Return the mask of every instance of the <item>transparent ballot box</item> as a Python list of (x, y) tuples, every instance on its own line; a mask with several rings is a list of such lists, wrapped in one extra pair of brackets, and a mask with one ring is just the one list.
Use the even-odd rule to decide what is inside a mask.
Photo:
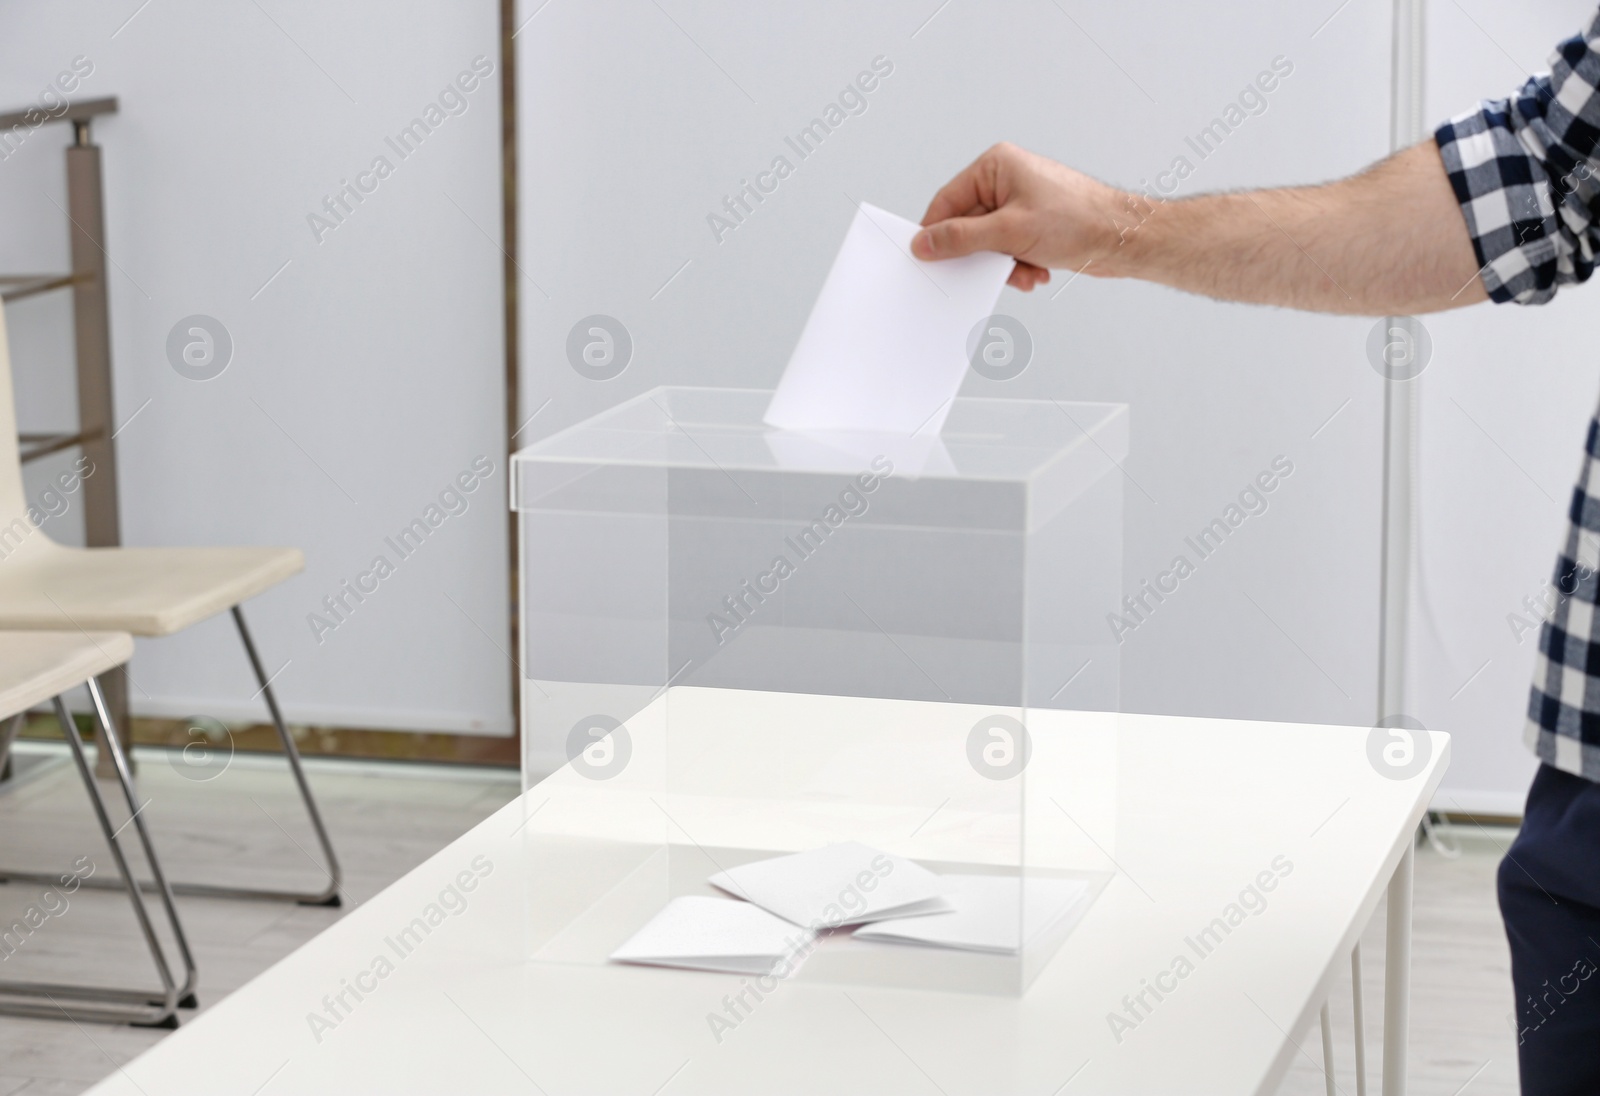
[(789, 433), (763, 427), (766, 390), (657, 388), (523, 450), (513, 458), (512, 498), (520, 533), (520, 657), (526, 817), (520, 836), (542, 886), (528, 896), (532, 962), (601, 964), (677, 897), (723, 895), (709, 879), (773, 857), (847, 843), (863, 844), (904, 866), (896, 885), (930, 870), (963, 911), (985, 894), (978, 936), (935, 947), (912, 925), (909, 940), (857, 937), (849, 916), (880, 880), (844, 878), (792, 978), (1020, 994), (1057, 951), (1113, 867), (1119, 655), (1109, 616), (1121, 610), (1122, 462), (1129, 440), (1125, 405), (959, 398), (939, 436)]

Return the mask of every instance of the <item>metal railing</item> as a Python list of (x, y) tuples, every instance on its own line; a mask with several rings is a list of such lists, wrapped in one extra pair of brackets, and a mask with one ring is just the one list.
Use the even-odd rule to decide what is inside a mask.
[[(35, 107), (0, 114), (0, 142), (21, 126), (31, 131), (44, 125), (71, 124), (74, 141), (65, 149), (68, 229), (71, 267), (70, 272), (0, 275), (0, 300), (9, 303), (50, 292), (70, 290), (72, 296), (79, 427), (71, 432), (20, 434), (18, 441), (24, 463), (70, 448), (79, 448), (95, 472), (82, 481), (85, 542), (90, 548), (120, 545), (117, 462), (115, 456), (106, 247), (101, 149), (91, 141), (91, 121), (119, 109), (115, 96), (74, 102), (56, 114)], [(120, 668), (103, 676), (102, 685), (115, 727), (129, 727), (126, 673)]]

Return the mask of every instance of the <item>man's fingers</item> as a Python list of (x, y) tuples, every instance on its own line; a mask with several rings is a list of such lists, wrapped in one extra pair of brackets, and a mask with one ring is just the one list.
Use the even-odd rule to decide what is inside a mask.
[(980, 200), (978, 175), (982, 161), (978, 160), (964, 169), (934, 196), (921, 222), (925, 226), (954, 217), (968, 215), (973, 209), (989, 209)]
[(1049, 282), (1051, 276), (1048, 270), (1018, 259), (1008, 279), (1008, 284), (1025, 292), (1030, 291), (1036, 287)]
[(952, 217), (930, 225), (918, 233), (912, 240), (912, 252), (916, 257), (927, 260), (952, 258), (967, 255), (980, 250), (1008, 251), (1007, 246), (1009, 220), (1003, 212), (998, 211), (971, 217)]
[(1019, 259), (1011, 270), (1011, 277), (1006, 279), (1006, 284), (1019, 289), (1024, 293), (1050, 281), (1050, 271)]

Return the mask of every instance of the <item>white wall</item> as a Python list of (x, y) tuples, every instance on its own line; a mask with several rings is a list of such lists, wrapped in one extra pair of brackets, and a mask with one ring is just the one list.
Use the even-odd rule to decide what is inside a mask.
[[(1592, 350), (1595, 289), (1574, 286), (1543, 308), (1487, 305), (1424, 319), (1434, 344), (1434, 358), (1421, 376), (1419, 576), (1413, 626), (1411, 708), (1425, 724), (1453, 733), (1453, 760), (1438, 801), (1444, 807), (1518, 813), (1536, 762), (1520, 741), (1538, 633), (1511, 627), (1510, 613), (1533, 619), (1522, 599), (1537, 595), (1553, 574), (1555, 557), (1564, 539), (1566, 510), (1600, 380)], [(1593, 0), (1541, 0), (1532, 4), (1464, 0), (1429, 4), (1427, 114), (1435, 122), (1473, 107), (1479, 99), (1507, 97), (1531, 72), (1546, 71), (1554, 43), (1582, 29), (1595, 12)]]
[[(852, 198), (918, 218), (935, 189), (990, 143), (1007, 138), (1116, 182), (1136, 186), (1186, 154), (1196, 169), (1180, 191), (1319, 180), (1359, 168), (1387, 153), (1390, 13), (1383, 0), (1310, 7), (1241, 0), (1115, 6), (1083, 2), (815, 4), (778, 9), (723, 0), (566, 4), (526, 0), (521, 13), (522, 220), (524, 417), (539, 412), (518, 441), (530, 441), (662, 383), (771, 387), (775, 383), (853, 211)], [(1039, 349), (1031, 367), (1010, 383), (970, 379), (966, 392), (1130, 403), (1133, 453), (1127, 464), (1124, 580), (1130, 591), (1158, 572), (1280, 454), (1295, 466), (1264, 514), (1252, 518), (1122, 645), (1125, 710), (1368, 724), (1375, 712), (1382, 382), (1363, 352), (1371, 322), (1221, 305), (1149, 286), (1081, 279), (1026, 297), (1008, 290), (999, 306), (1027, 323)], [(717, 240), (706, 219), (732, 193), (880, 54), (894, 63), (894, 73), (736, 229)], [(575, 320), (598, 312), (621, 319), (635, 340), (635, 360), (613, 381), (586, 380), (566, 364), (564, 343)], [(1295, 68), (1253, 116), (1203, 162), (1185, 144), (1280, 54)]]
[[(94, 65), (75, 97), (119, 96), (121, 112), (94, 124), (105, 162), (123, 535), (126, 544), (298, 544), (307, 554), (307, 571), (251, 603), (248, 612), (270, 669), (290, 719), (339, 725), (510, 734), (505, 498), (497, 17), (494, 1), (320, 4), (295, 0), (221, 4), (192, 0), (139, 4), (96, 0), (71, 6), (7, 5), (0, 11), (0, 108), (23, 107), (78, 55)], [(140, 643), (132, 668), (135, 713), (262, 719), (247, 666), (224, 616), (177, 637)], [(0, 166), (0, 270), (60, 270), (67, 261), (61, 148), (71, 134), (61, 126), (39, 130)], [(56, 298), (19, 302), (9, 310), (23, 430), (64, 429), (74, 418), (68, 302)], [(481, 454), (493, 461), (495, 473), (341, 625), (317, 639), (309, 615), (380, 554), (398, 560), (384, 540), (423, 512)], [(166, 338), (178, 319), (197, 313), (217, 317), (233, 336), (235, 357), (220, 377), (202, 383), (180, 377), (167, 361)], [(404, 161), (384, 144), (481, 55), (497, 70)], [(395, 171), (320, 242), (307, 221), (327, 195), (385, 154)], [(71, 540), (77, 515), (72, 511), (46, 530)], [(35, 491), (51, 468), (29, 469)]]

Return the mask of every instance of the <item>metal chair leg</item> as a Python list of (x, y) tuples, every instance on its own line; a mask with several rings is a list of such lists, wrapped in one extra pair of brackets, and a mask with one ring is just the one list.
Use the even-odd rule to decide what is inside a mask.
[[(90, 889), (116, 890), (130, 882), (142, 890), (155, 893), (162, 905), (184, 967), (184, 980), (178, 991), (178, 1008), (198, 1008), (196, 995), (197, 967), (173, 899), (173, 891), (166, 878), (143, 818), (132, 781), (132, 767), (125, 753), (105, 695), (92, 677), (86, 684), (99, 730), (98, 739), (105, 753), (104, 764), (96, 764), (93, 771), (97, 778), (102, 769), (119, 782), (132, 824), (153, 878), (150, 882), (139, 880), (83, 880), (80, 885)], [(24, 872), (0, 872), (0, 879), (32, 882), (48, 886), (56, 882), (59, 877), (46, 873)]]
[(337, 907), (342, 904), (339, 892), (342, 882), (342, 871), (328, 833), (304, 771), (298, 750), (286, 726), (267, 675), (258, 655), (240, 608), (237, 604), (231, 611), (248, 658), (257, 679), (292, 773), (321, 848), (329, 878), (327, 886), (317, 893), (294, 893), (234, 888), (207, 888), (203, 891), (180, 886), (180, 892), (216, 894), (240, 897), (266, 897), (291, 898), (303, 904)]
[[(304, 771), (299, 753), (283, 719), (268, 677), (260, 660), (239, 607), (235, 606), (232, 611), (245, 651), (256, 676), (290, 768), (323, 854), (329, 879), (325, 887), (318, 891), (295, 891), (174, 881), (168, 884), (161, 878), (136, 883), (142, 890), (191, 896), (254, 899), (289, 899), (304, 905), (341, 907), (342, 869)], [(54, 877), (38, 873), (11, 871), (0, 868), (0, 880), (52, 882)], [(110, 752), (123, 759), (118, 778), (124, 779), (131, 810), (135, 809), (131, 783), (125, 779), (132, 766), (118, 742)], [(103, 696), (96, 687), (91, 695), (98, 695), (96, 713), (109, 722), (110, 717)], [(85, 880), (83, 886), (102, 888), (116, 885), (96, 880)], [(187, 961), (187, 946), (179, 937)], [(143, 821), (136, 821), (143, 835)]]
[(155, 890), (163, 906), (181, 958), (185, 968), (185, 979), (178, 993), (180, 1008), (197, 1008), (198, 1003), (195, 993), (197, 974), (196, 964), (176, 909), (172, 890), (161, 867), (142, 815), (143, 806), (138, 803), (132, 780), (131, 766), (122, 746), (118, 728), (114, 723), (106, 700), (95, 679), (89, 678), (86, 685), (113, 768), (115, 776), (121, 786), (130, 817), (151, 872)]
[(11, 762), (11, 748), (21, 729), (24, 718), (24, 713), (18, 713), (5, 722), (0, 728), (0, 783), (10, 778)]
[(175, 1029), (179, 990), (120, 844), (118, 831), (114, 829), (84, 751), (82, 739), (62, 699), (58, 695), (53, 702), (101, 830), (126, 889), (162, 985), (158, 1001), (150, 1002), (153, 992), (107, 987), (27, 982), (0, 982), (0, 1013), (54, 1018), (64, 1015), (73, 1019), (130, 1023)]

